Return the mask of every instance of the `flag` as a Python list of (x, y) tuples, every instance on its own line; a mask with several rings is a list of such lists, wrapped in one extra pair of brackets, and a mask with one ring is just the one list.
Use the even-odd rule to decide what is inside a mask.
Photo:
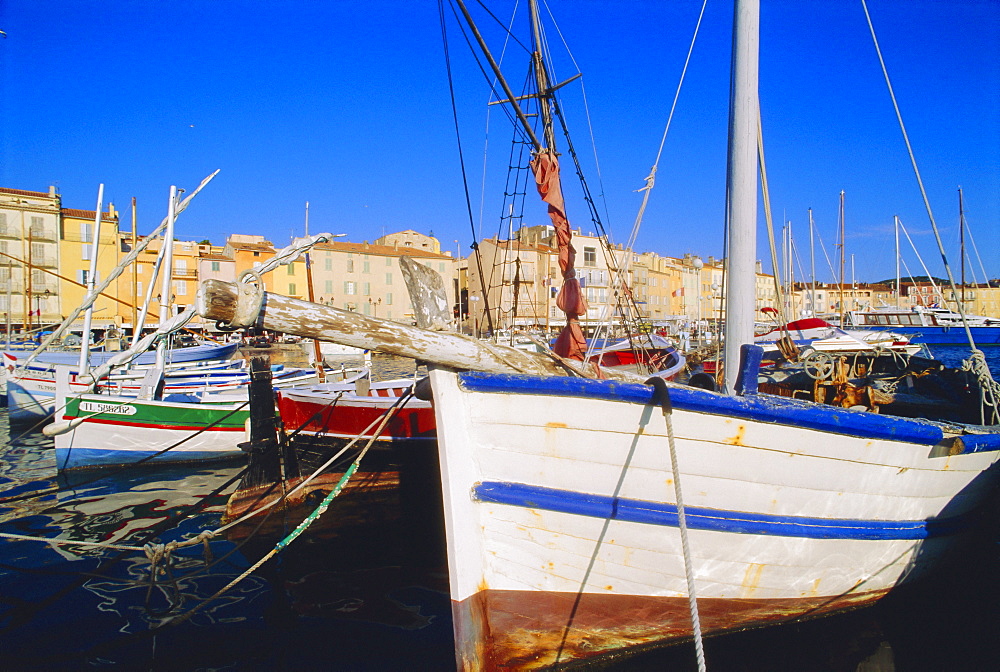
[(680, 288), (672, 292), (672, 296), (677, 297), (684, 296), (684, 288)]

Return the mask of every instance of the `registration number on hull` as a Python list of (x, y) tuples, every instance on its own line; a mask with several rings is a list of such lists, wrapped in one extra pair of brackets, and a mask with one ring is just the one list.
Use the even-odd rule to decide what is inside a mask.
[(117, 404), (86, 401), (80, 402), (80, 411), (87, 413), (107, 413), (132, 416), (137, 412), (136, 407), (128, 404)]

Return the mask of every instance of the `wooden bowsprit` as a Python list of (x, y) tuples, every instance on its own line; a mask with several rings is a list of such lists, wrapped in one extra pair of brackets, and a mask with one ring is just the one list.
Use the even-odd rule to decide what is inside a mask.
[[(451, 320), (440, 275), (407, 257), (401, 257), (399, 263), (411, 288), (411, 298), (418, 324), (428, 326), (423, 328), (267, 292), (254, 285), (230, 283), (218, 280), (202, 281), (195, 307), (201, 316), (232, 328), (256, 326), (260, 328), (362, 348), (376, 350), (454, 369), (513, 374), (596, 376), (592, 365), (497, 344), (489, 344), (456, 332), (441, 330), (450, 328)], [(603, 377), (641, 383), (646, 378), (632, 374), (602, 370)]]

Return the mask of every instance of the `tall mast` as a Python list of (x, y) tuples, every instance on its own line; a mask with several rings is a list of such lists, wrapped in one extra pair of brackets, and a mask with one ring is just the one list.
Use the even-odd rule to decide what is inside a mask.
[[(93, 293), (95, 285), (101, 228), (104, 184), (100, 183), (99, 188), (93, 234), (93, 238), (91, 242), (90, 263), (86, 286), (88, 298)], [(90, 332), (91, 328), (93, 311), (93, 302), (85, 312), (80, 356), (78, 365), (79, 375), (85, 375), (89, 368)]]
[(840, 291), (839, 295), (840, 299), (840, 326), (844, 325), (845, 310), (844, 297), (844, 285), (845, 279), (844, 275), (845, 265), (845, 243), (844, 234), (845, 230), (844, 213), (844, 197), (845, 193), (842, 189), (840, 193), (839, 212), (839, 230), (840, 244)]
[[(138, 329), (138, 299), (137, 295), (138, 281), (138, 263), (137, 261), (132, 264), (132, 289), (131, 293), (132, 299), (132, 316), (133, 334), (136, 334)], [(137, 217), (136, 198), (132, 196), (131, 203), (132, 249), (134, 250), (137, 245)]]
[(536, 80), (539, 99), (539, 109), (541, 117), (544, 137), (542, 149), (547, 149), (555, 153), (555, 138), (551, 107), (551, 95), (548, 77), (542, 55), (542, 46), (541, 25), (537, 0), (529, 0), (531, 23), (535, 49), (532, 54), (532, 62)]
[(733, 59), (730, 108), (727, 178), (727, 245), (729, 263), (724, 350), (724, 390), (733, 394), (739, 369), (741, 345), (753, 342), (755, 294), (756, 227), (758, 170), (758, 127), (759, 109), (758, 86), (759, 28), (759, 0), (745, 0), (737, 3), (734, 13)]
[[(313, 362), (321, 383), (325, 381), (324, 361), (322, 356), (320, 343), (318, 339), (313, 339)], [(307, 285), (307, 298), (310, 303), (315, 303), (312, 271), (310, 254), (306, 250), (305, 257), (305, 265)], [(309, 234), (309, 203), (307, 200), (305, 207), (304, 234), (308, 238)]]
[(965, 287), (966, 283), (965, 276), (965, 260), (964, 223), (963, 193), (961, 186), (958, 189), (959, 200), (960, 230), (960, 247), (961, 259), (960, 263), (961, 271), (961, 302), (963, 312), (965, 307)]
[(33, 255), (32, 232), (29, 226), (27, 234), (27, 264), (25, 273), (26, 299), (24, 313), (24, 328), (25, 336), (32, 330), (32, 318), (31, 299), (32, 299)]
[(814, 238), (814, 224), (813, 220), (812, 209), (808, 208), (809, 222), (810, 256), (810, 266), (812, 293), (810, 305), (812, 309), (812, 317), (817, 317), (816, 296), (816, 284), (815, 261)]
[[(159, 305), (159, 315), (158, 324), (161, 328), (167, 321), (172, 304), (171, 293), (172, 285), (174, 228), (176, 215), (177, 195), (177, 186), (171, 186), (169, 195), (168, 214), (168, 219), (163, 241), (164, 248), (162, 257), (163, 263), (163, 276), (161, 282), (161, 293)], [(157, 367), (162, 368), (166, 363), (167, 338), (163, 338), (158, 344), (156, 362)]]
[(896, 264), (895, 262), (896, 276), (895, 292), (896, 296), (896, 308), (900, 309), (900, 301), (901, 289), (900, 284), (901, 280), (900, 273), (900, 260), (899, 237), (899, 220), (897, 215), (894, 215), (895, 249)]

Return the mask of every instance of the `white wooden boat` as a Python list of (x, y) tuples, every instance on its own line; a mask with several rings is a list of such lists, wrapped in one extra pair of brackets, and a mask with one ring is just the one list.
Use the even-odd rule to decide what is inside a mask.
[[(248, 380), (226, 391), (205, 391), (171, 392), (168, 387), (160, 398), (142, 398), (112, 394), (83, 394), (68, 392), (68, 379), (57, 383), (61, 388), (57, 396), (61, 401), (56, 423), (45, 429), (45, 433), (55, 436), (56, 461), (58, 470), (131, 465), (141, 462), (153, 465), (200, 462), (243, 456), (238, 444), (248, 439), (249, 404), (248, 399)], [(336, 378), (345, 385), (370, 374), (366, 369), (329, 371), (330, 380)], [(278, 373), (273, 374), (272, 382), (277, 386), (315, 383), (315, 370), (308, 376), (296, 376), (296, 380), (281, 380)]]
[(997, 385), (988, 375), (969, 375), (951, 396), (984, 415), (984, 425), (890, 416), (757, 392), (761, 349), (752, 343), (757, 171), (756, 33), (759, 12), (755, 0), (737, 0), (730, 152), (728, 269), (724, 394), (674, 384), (657, 379), (584, 378), (590, 366), (561, 353), (548, 359), (497, 345), (486, 346), (445, 330), (449, 317), (441, 280), (426, 268), (402, 262), (420, 329), (394, 329), (379, 320), (339, 310), (213, 281), (204, 282), (197, 301), (200, 315), (238, 327), (252, 322), (273, 330), (373, 347), (428, 363), (437, 427), (457, 665), (461, 670), (536, 669), (579, 662), (667, 642), (743, 628), (826, 614), (874, 602), (896, 586), (932, 572), (977, 529), (977, 518), (1000, 485), (1000, 420), (995, 416)]

